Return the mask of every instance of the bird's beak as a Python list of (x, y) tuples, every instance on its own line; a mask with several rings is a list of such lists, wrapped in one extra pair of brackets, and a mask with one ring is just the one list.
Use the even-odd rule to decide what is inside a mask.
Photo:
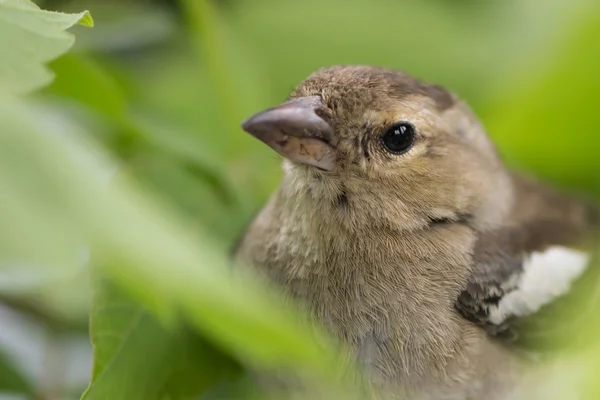
[(325, 111), (325, 107), (320, 96), (309, 96), (292, 100), (276, 107), (268, 109), (253, 116), (243, 123), (243, 129), (268, 145), (281, 155), (292, 161), (317, 167), (324, 170), (333, 170), (335, 163), (335, 141), (333, 128), (322, 118), (318, 114), (319, 110)]

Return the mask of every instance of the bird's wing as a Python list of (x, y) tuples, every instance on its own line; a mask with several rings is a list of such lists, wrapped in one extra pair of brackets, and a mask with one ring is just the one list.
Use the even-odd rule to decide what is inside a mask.
[(490, 335), (531, 348), (541, 349), (572, 341), (571, 335), (576, 323), (582, 323), (585, 330), (585, 320), (590, 317), (590, 307), (600, 311), (600, 264), (594, 261), (594, 227), (584, 219), (574, 220), (548, 219), (532, 219), (517, 226), (507, 227), (481, 234), (475, 246), (473, 272), (467, 286), (456, 301), (456, 308), (466, 318), (484, 327)]

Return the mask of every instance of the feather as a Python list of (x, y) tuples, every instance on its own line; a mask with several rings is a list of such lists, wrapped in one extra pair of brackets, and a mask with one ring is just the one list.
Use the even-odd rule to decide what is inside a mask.
[(523, 270), (515, 289), (503, 296), (496, 306), (489, 307), (489, 321), (499, 326), (512, 316), (519, 317), (534, 314), (543, 306), (549, 303), (558, 297), (567, 294), (573, 281), (580, 276), (588, 265), (590, 257), (587, 253), (559, 246), (553, 246), (542, 252), (534, 252), (526, 258), (523, 264)]

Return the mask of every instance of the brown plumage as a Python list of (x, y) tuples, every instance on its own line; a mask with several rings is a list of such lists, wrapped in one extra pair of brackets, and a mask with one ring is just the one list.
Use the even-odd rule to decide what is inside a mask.
[(317, 71), (296, 88), (286, 103), (252, 117), (243, 127), (285, 157), (284, 177), (280, 187), (249, 228), (239, 245), (237, 256), (282, 289), (285, 294), (305, 305), (337, 338), (351, 345), (359, 362), (365, 367), (370, 384), (392, 398), (409, 394), (415, 398), (450, 399), (502, 398), (511, 391), (524, 363), (521, 356), (496, 336), (514, 338), (520, 315), (509, 314), (513, 303), (499, 305), (506, 294), (522, 289), (518, 280), (527, 268), (528, 255), (556, 246), (562, 246), (555, 254), (575, 262), (585, 253), (571, 253), (569, 249), (585, 248), (589, 236), (591, 207), (561, 195), (506, 170), (479, 121), (462, 101), (439, 86), (425, 84), (401, 72), (368, 66), (338, 66)]

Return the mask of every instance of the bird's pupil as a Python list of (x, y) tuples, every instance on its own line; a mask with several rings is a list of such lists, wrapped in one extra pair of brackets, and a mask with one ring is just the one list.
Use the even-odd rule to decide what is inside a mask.
[(389, 129), (386, 133), (383, 138), (383, 142), (385, 146), (390, 152), (397, 153), (401, 153), (405, 152), (411, 148), (414, 140), (414, 129), (411, 124), (405, 123), (399, 123)]

